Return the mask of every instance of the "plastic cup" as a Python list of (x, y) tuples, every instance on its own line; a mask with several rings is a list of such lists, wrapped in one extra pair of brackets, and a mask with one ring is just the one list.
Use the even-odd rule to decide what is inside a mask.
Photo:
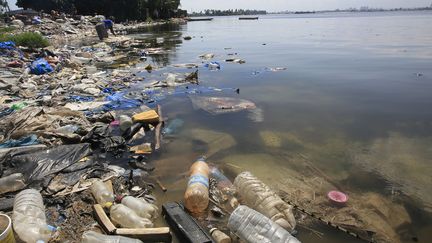
[(10, 217), (4, 214), (0, 214), (0, 242), (3, 243), (14, 243), (16, 242), (14, 236), (12, 228), (12, 221)]

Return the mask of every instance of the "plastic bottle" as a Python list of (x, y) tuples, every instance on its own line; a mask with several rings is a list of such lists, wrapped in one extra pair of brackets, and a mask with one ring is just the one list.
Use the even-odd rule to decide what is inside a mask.
[(99, 180), (98, 180), (94, 182), (93, 183), (91, 187), (91, 191), (98, 204), (99, 204), (103, 206), (109, 206), (108, 204), (113, 202), (114, 200), (114, 196), (113, 194), (108, 188), (105, 184), (105, 183)]
[(249, 172), (243, 172), (238, 175), (235, 180), (234, 184), (241, 199), (244, 204), (254, 209), (269, 218), (282, 227), (290, 231), (294, 230), (296, 223), (294, 216), (292, 212), (292, 206), (283, 201), (279, 196), (266, 185), (254, 176)]
[(117, 204), (110, 207), (110, 216), (113, 222), (125, 228), (149, 228), (153, 227), (153, 224), (149, 219), (143, 218), (137, 215), (133, 210), (122, 204)]
[(203, 212), (208, 206), (209, 200), (209, 190), (208, 192), (209, 184), (209, 168), (204, 158), (200, 158), (191, 166), (190, 171), (190, 176), (187, 189), (184, 195), (185, 206), (190, 212), (198, 214)]
[(227, 235), (221, 231), (216, 228), (212, 228), (210, 231), (210, 233), (213, 238), (216, 242), (217, 243), (231, 243), (231, 238)]
[(81, 243), (144, 243), (140, 240), (116, 235), (106, 235), (91, 231), (87, 231), (82, 235), (82, 239)]
[(79, 126), (75, 125), (66, 125), (57, 129), (56, 130), (57, 133), (68, 134), (72, 134), (76, 132), (79, 128)]
[(236, 189), (229, 179), (216, 167), (212, 166), (210, 168), (210, 177), (215, 179), (216, 181), (216, 187), (219, 191), (215, 193), (215, 195), (220, 203), (224, 204), (228, 203), (231, 208), (233, 209), (238, 206), (238, 202), (236, 198), (235, 199)]
[(120, 123), (120, 127), (121, 131), (125, 131), (133, 125), (132, 117), (131, 119), (129, 116), (125, 115), (120, 115), (119, 119)]
[(183, 126), (184, 122), (183, 120), (179, 119), (175, 119), (171, 121), (170, 121), (167, 126), (163, 129), (163, 134), (167, 136), (172, 135), (173, 135), (177, 132), (179, 128)]
[(21, 110), (22, 109), (28, 105), (26, 102), (20, 102), (22, 103), (18, 103), (11, 106), (11, 109), (17, 111)]
[(46, 222), (45, 209), (42, 198), (41, 194), (37, 191), (33, 189), (28, 189), (22, 191), (16, 195), (14, 202), (13, 215), (13, 227), (15, 232), (21, 240), (27, 243), (34, 243), (38, 241), (48, 242), (50, 237), (51, 231), (49, 227)]
[(148, 219), (153, 219), (157, 218), (158, 214), (158, 209), (156, 205), (147, 202), (141, 199), (136, 198), (131, 196), (127, 196), (121, 199), (121, 203), (123, 204), (134, 211), (138, 216)]
[(11, 175), (0, 178), (0, 194), (17, 191), (24, 188), (25, 186), (25, 182), (24, 184), (25, 179), (22, 173), (16, 173), (15, 174), (11, 174)]
[(262, 214), (246, 206), (241, 206), (237, 207), (231, 215), (228, 222), (228, 228), (241, 239), (249, 243), (271, 243), (275, 242), (282, 243), (300, 243), (300, 241), (293, 236), (287, 231)]

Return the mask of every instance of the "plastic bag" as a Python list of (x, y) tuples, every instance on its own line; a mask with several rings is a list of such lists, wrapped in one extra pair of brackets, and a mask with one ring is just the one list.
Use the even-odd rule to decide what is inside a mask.
[(43, 58), (39, 58), (41, 59), (38, 59), (31, 64), (30, 69), (32, 74), (40, 75), (48, 73), (55, 71), (54, 70), (50, 64)]
[(56, 174), (73, 165), (91, 153), (89, 144), (75, 144), (73, 145), (64, 145), (40, 151), (16, 154), (11, 156), (5, 156), (3, 161), (1, 161), (2, 165), (7, 165), (17, 172), (23, 173), (27, 179), (26, 182), (30, 183), (43, 180), (48, 178), (52, 175)]
[(39, 143), (36, 135), (30, 135), (17, 140), (14, 140), (12, 139), (0, 144), (0, 148), (7, 148), (23, 146), (35, 145)]

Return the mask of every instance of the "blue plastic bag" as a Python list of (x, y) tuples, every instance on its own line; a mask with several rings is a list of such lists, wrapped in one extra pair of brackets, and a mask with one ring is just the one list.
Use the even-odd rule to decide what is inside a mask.
[(4, 49), (11, 50), (15, 49), (16, 47), (15, 43), (11, 41), (6, 41), (8, 42), (0, 42), (0, 49)]
[(119, 93), (115, 93), (111, 95), (106, 97), (106, 101), (110, 101), (110, 103), (104, 105), (104, 109), (109, 111), (110, 110), (126, 109), (135, 108), (140, 106), (144, 103), (142, 101), (135, 99), (129, 99), (124, 97), (124, 93), (120, 92)]
[(36, 135), (33, 134), (19, 139), (18, 140), (14, 140), (12, 139), (0, 144), (0, 148), (8, 148), (17, 147), (34, 145), (39, 144), (39, 142)]
[(48, 73), (55, 71), (54, 70), (50, 64), (43, 58), (39, 58), (41, 59), (38, 59), (31, 64), (30, 69), (32, 74), (40, 75)]

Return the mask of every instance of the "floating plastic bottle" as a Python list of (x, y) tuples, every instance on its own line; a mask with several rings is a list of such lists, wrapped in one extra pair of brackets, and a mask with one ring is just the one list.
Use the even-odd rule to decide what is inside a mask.
[(153, 224), (149, 219), (138, 216), (133, 210), (122, 204), (117, 204), (110, 207), (110, 216), (112, 220), (114, 223), (119, 225), (124, 228), (149, 228), (153, 227)]
[(43, 202), (41, 194), (37, 191), (33, 189), (28, 189), (22, 191), (16, 195), (14, 202), (13, 215), (13, 226), (14, 230), (18, 236), (21, 240), (27, 243), (44, 242), (48, 242), (52, 231), (50, 227), (46, 224), (45, 208)]
[(217, 243), (231, 243), (231, 238), (227, 235), (221, 231), (216, 228), (212, 228), (210, 231), (210, 233), (212, 237), (215, 241)]
[(249, 243), (275, 243), (273, 242), (282, 243), (300, 243), (300, 241), (293, 236), (286, 230), (262, 214), (246, 206), (243, 205), (236, 208), (236, 209), (231, 215), (228, 222), (228, 228), (241, 239)]
[(209, 168), (204, 158), (199, 158), (191, 167), (190, 172), (190, 176), (187, 189), (184, 196), (185, 206), (190, 212), (199, 214), (203, 212), (208, 206), (209, 200), (209, 190), (208, 192), (209, 184)]
[(291, 231), (295, 228), (296, 222), (294, 216), (292, 212), (292, 206), (283, 201), (279, 196), (266, 185), (253, 175), (249, 172), (243, 172), (236, 177), (234, 184), (244, 204), (250, 207), (263, 214), (284, 228)]
[(11, 175), (0, 178), (0, 194), (17, 191), (24, 188), (25, 186), (25, 182), (24, 184), (25, 179), (23, 174), (21, 173), (14, 173), (16, 174), (11, 174)]
[(125, 115), (120, 115), (119, 119), (120, 125), (120, 129), (123, 131), (125, 131), (133, 125), (132, 117), (131, 119), (129, 116)]
[(144, 243), (140, 240), (116, 235), (106, 235), (91, 231), (87, 231), (82, 235), (82, 239), (81, 243)]
[(102, 205), (103, 206), (108, 206), (107, 203), (112, 203), (114, 200), (114, 196), (113, 194), (108, 188), (105, 184), (105, 183), (99, 180), (92, 183), (91, 189), (92, 193), (98, 204)]
[(123, 204), (134, 211), (138, 216), (148, 219), (153, 219), (157, 218), (158, 214), (158, 207), (155, 205), (147, 202), (141, 199), (136, 198), (131, 196), (127, 196), (123, 198), (122, 197), (121, 203)]

